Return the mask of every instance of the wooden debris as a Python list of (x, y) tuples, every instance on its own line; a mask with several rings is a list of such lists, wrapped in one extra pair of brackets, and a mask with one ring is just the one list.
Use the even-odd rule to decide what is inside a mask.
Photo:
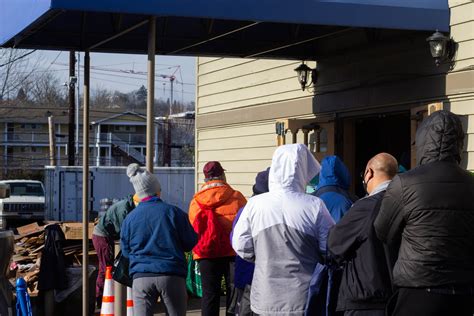
[[(12, 260), (15, 264), (11, 265), (16, 268), (10, 272), (13, 278), (9, 281), (15, 284), (15, 277), (23, 277), (27, 283), (28, 291), (31, 296), (38, 296), (38, 282), (41, 257), (45, 244), (45, 226), (40, 226), (36, 223), (17, 228), (19, 235), (15, 235), (15, 251)], [(82, 253), (82, 223), (59, 223), (65, 235), (66, 239), (63, 245), (63, 249), (65, 256), (67, 262), (72, 265), (81, 265)], [(91, 243), (90, 246), (89, 256), (97, 255)], [(92, 222), (89, 227), (89, 236), (91, 240), (93, 229)]]
[(41, 231), (45, 230), (44, 229), (44, 227), (40, 227), (36, 222), (34, 223), (19, 227), (17, 227), (17, 232), (18, 230), (19, 235), (23, 236)]
[[(61, 226), (67, 240), (82, 240), (83, 238), (82, 234), (83, 232), (83, 227), (82, 223), (72, 223), (68, 222), (66, 223), (62, 223)], [(89, 223), (88, 232), (89, 239), (92, 239), (92, 235), (94, 227), (94, 223)]]

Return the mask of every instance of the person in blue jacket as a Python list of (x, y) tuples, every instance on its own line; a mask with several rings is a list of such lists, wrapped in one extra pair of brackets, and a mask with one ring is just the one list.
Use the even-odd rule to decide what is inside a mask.
[(357, 199), (357, 198), (349, 193), (350, 179), (349, 170), (338, 156), (332, 155), (324, 158), (321, 163), (321, 172), (319, 176), (319, 182), (317, 186), (316, 191), (312, 194), (322, 199), (334, 220), (337, 223)]
[[(358, 199), (354, 195), (350, 194), (348, 190), (350, 185), (350, 177), (349, 170), (338, 156), (332, 155), (324, 158), (321, 163), (321, 171), (319, 175), (319, 182), (315, 190), (312, 194), (322, 199), (335, 222), (339, 222), (352, 205)], [(342, 271), (338, 266), (333, 264), (329, 265), (318, 264), (313, 273), (308, 294), (308, 299), (305, 312), (305, 316), (330, 316), (341, 315), (336, 310), (337, 298), (342, 275)]]
[(197, 235), (189, 222), (187, 214), (175, 206), (165, 203), (157, 194), (161, 189), (158, 179), (148, 171), (142, 170), (138, 164), (130, 164), (127, 169), (127, 173), (140, 201), (139, 205), (124, 220), (121, 232), (121, 248), (123, 256), (129, 258), (130, 264), (129, 272), (133, 280), (132, 290), (134, 303), (134, 311), (136, 315), (151, 316), (159, 295), (165, 305), (169, 315), (183, 316), (186, 314), (187, 298), (185, 279), (187, 274), (187, 267), (184, 252), (191, 251), (197, 242)]

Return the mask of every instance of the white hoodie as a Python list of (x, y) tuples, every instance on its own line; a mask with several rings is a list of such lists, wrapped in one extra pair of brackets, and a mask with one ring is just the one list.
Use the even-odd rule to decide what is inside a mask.
[(326, 244), (328, 233), (334, 222), (324, 204), (319, 198), (304, 193), (306, 184), (320, 172), (320, 165), (306, 146), (299, 144), (280, 146), (274, 153), (269, 176), (269, 192), (250, 198), (234, 229), (232, 243), (234, 250), (244, 259), (255, 262), (255, 270), (252, 283), (251, 296), (251, 307), (253, 312), (262, 315), (303, 315), (310, 281), (314, 268), (326, 253)]

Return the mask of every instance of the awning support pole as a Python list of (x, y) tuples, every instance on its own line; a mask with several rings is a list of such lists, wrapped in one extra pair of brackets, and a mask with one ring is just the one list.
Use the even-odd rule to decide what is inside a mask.
[(82, 250), (83, 254), (82, 267), (82, 300), (83, 304), (82, 311), (83, 316), (89, 316), (89, 280), (88, 276), (89, 254), (89, 234), (88, 230), (89, 216), (89, 112), (90, 90), (90, 60), (89, 51), (85, 51), (84, 76), (84, 87), (83, 92), (84, 96), (83, 115), (83, 167), (82, 174), (83, 172), (82, 191), (82, 208), (83, 212), (82, 216), (83, 224), (83, 239)]
[(147, 116), (146, 139), (146, 167), (149, 172), (153, 173), (154, 137), (154, 105), (155, 83), (155, 64), (156, 42), (156, 18), (152, 16), (149, 20), (148, 43), (148, 61), (147, 66), (148, 75), (147, 104)]

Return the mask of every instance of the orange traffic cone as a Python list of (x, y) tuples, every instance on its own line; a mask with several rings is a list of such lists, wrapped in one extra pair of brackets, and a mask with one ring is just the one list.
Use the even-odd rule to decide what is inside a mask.
[(132, 294), (132, 288), (128, 287), (127, 288), (127, 305), (126, 303), (127, 309), (127, 316), (134, 316), (134, 304)]
[(104, 289), (102, 301), (102, 304), (100, 316), (114, 316), (114, 283), (112, 277), (112, 267), (111, 266), (107, 267), (106, 266), (106, 271)]

